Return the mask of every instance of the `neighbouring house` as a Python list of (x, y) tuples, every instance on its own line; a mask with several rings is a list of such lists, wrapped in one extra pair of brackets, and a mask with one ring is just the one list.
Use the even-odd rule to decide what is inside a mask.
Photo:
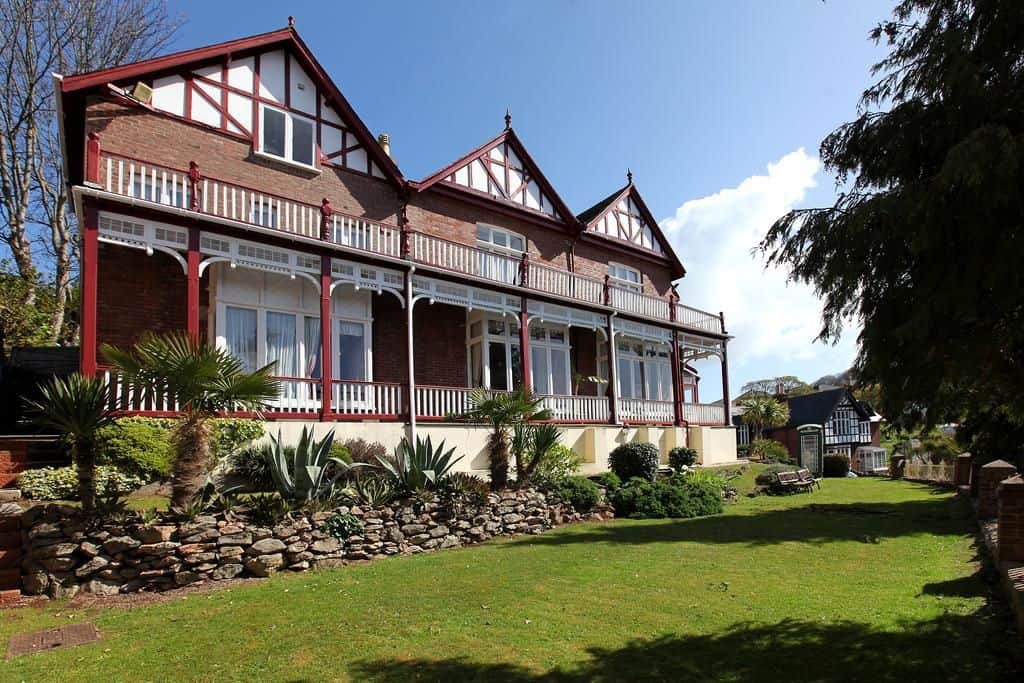
[(728, 339), (723, 317), (681, 303), (672, 284), (686, 273), (632, 180), (578, 215), (567, 207), (514, 131), (509, 114), (497, 135), (421, 181), (406, 178), (390, 155), (389, 135), (373, 135), (292, 27), (87, 74), (56, 78), (65, 163), (81, 228), (81, 370), (109, 376), (124, 414), (171, 415), (177, 410), (172, 396), (122, 382), (97, 351), (103, 342), (128, 347), (147, 331), (185, 330), (231, 351), (251, 369), (273, 361), (283, 392), (265, 416), (288, 431), (310, 423), (331, 423), (346, 435), (394, 444), (406, 433), (428, 433), (468, 454), (462, 466), (486, 470), (485, 428), (449, 422), (448, 417), (465, 409), (474, 386), (504, 392), (524, 385), (540, 395), (566, 433), (563, 441), (584, 455), (586, 471), (604, 470), (607, 452), (621, 442), (642, 439), (668, 449), (689, 443), (708, 463), (735, 459), (735, 441), (727, 409), (699, 403), (693, 360), (717, 356), (726, 379)]
[(868, 474), (886, 467), (886, 453), (880, 446), (880, 429), (882, 417), (867, 404), (858, 400), (849, 389), (840, 387), (789, 398), (787, 402), (790, 418), (786, 426), (765, 430), (767, 436), (785, 445), (793, 459), (801, 465), (817, 472), (821, 472), (823, 455), (842, 455), (849, 459), (853, 472)]

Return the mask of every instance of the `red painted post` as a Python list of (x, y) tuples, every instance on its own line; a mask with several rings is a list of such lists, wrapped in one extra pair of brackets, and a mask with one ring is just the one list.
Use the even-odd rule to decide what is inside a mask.
[(526, 392), (532, 392), (532, 380), (530, 347), (529, 324), (526, 297), (521, 297), (521, 310), (519, 315), (520, 353), (522, 380), (522, 386)]
[(200, 229), (191, 226), (189, 230), (187, 260), (187, 333), (193, 341), (199, 341), (199, 305), (200, 277), (199, 273), (201, 256), (200, 247)]
[(85, 178), (86, 182), (100, 184), (100, 142), (98, 133), (94, 131), (88, 134), (86, 149), (86, 163)]
[(190, 161), (188, 175), (190, 186), (190, 210), (194, 211), (198, 211), (199, 206), (198, 187), (201, 176), (198, 165), (195, 161)]
[(677, 330), (673, 330), (672, 336), (670, 359), (672, 366), (673, 399), (674, 417), (674, 424), (678, 426), (682, 424), (684, 420), (683, 399), (683, 389), (681, 379), (681, 373), (679, 351), (679, 339)]
[(331, 258), (329, 253), (323, 253), (321, 257), (321, 274), (320, 281), (321, 355), (321, 420), (327, 419), (331, 412), (332, 378), (332, 334), (331, 311)]
[(672, 323), (677, 321), (677, 305), (679, 301), (679, 297), (674, 288), (670, 291), (669, 298), (669, 319)]
[(84, 221), (82, 229), (81, 280), (81, 351), (80, 370), (83, 375), (90, 377), (95, 375), (97, 368), (97, 328), (98, 272), (98, 212), (95, 206), (87, 204), (84, 211)]
[(611, 292), (610, 275), (605, 274), (604, 278), (603, 293), (603, 299), (604, 305), (609, 306), (611, 305)]
[(399, 213), (400, 239), (400, 254), (402, 259), (409, 259), (411, 254), (411, 232), (407, 215), (406, 207), (404, 203)]
[(322, 217), (321, 220), (321, 239), (325, 241), (330, 241), (330, 219), (333, 213), (333, 209), (328, 198), (323, 198), (320, 209)]
[[(529, 254), (525, 251), (520, 259), (519, 268), (519, 287), (526, 287), (528, 282), (529, 268)], [(525, 306), (525, 299), (524, 304)]]

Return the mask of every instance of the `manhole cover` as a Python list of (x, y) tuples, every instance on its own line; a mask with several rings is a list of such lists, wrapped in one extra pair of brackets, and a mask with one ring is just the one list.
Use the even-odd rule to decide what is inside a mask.
[(55, 649), (76, 646), (100, 640), (100, 634), (93, 623), (79, 623), (57, 628), (13, 635), (8, 643), (7, 658), (11, 659), (20, 655), (37, 653)]

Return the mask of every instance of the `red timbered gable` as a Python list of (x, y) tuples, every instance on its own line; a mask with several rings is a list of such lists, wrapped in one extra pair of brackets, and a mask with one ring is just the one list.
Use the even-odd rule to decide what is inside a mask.
[[(326, 163), (402, 184), (401, 174), (293, 30), (293, 28), (89, 74), (64, 80), (64, 95), (107, 84), (114, 93), (126, 93), (129, 101), (251, 140), (254, 152), (312, 168)], [(141, 82), (153, 89), (148, 102), (135, 100), (135, 84)]]
[(627, 242), (633, 246), (660, 255), (675, 258), (674, 253), (633, 183), (630, 175), (628, 184), (578, 216), (588, 233), (600, 235)]
[(543, 215), (553, 220), (571, 225), (575, 222), (572, 214), (536, 165), (511, 127), (507, 127), (501, 134), (418, 184), (418, 190), (424, 190), (437, 183), (487, 196), (500, 202)]

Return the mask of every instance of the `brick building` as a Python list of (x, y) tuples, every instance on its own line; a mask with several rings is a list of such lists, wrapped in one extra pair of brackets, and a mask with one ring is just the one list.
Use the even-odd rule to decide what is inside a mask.
[(421, 182), (405, 178), (390, 156), (387, 135), (373, 136), (291, 26), (278, 31), (87, 74), (57, 78), (65, 161), (82, 233), (82, 371), (109, 374), (125, 413), (173, 414), (173, 398), (120, 382), (97, 351), (104, 342), (127, 347), (147, 331), (184, 330), (229, 349), (252, 368), (274, 361), (283, 391), (267, 417), (298, 423), (344, 422), (352, 434), (423, 429), (474, 429), (446, 424), (445, 417), (464, 408), (471, 386), (503, 391), (525, 384), (544, 399), (577, 447), (599, 455), (622, 439), (647, 438), (667, 447), (688, 442), (688, 429), (728, 430), (725, 434), (694, 434), (697, 444), (733, 443), (729, 417), (722, 407), (698, 404), (692, 360), (717, 356), (727, 378), (726, 333), (723, 317), (681, 304), (671, 284), (686, 273), (632, 181), (578, 215), (569, 209), (530, 156), (506, 115), (506, 126), (493, 138)]

